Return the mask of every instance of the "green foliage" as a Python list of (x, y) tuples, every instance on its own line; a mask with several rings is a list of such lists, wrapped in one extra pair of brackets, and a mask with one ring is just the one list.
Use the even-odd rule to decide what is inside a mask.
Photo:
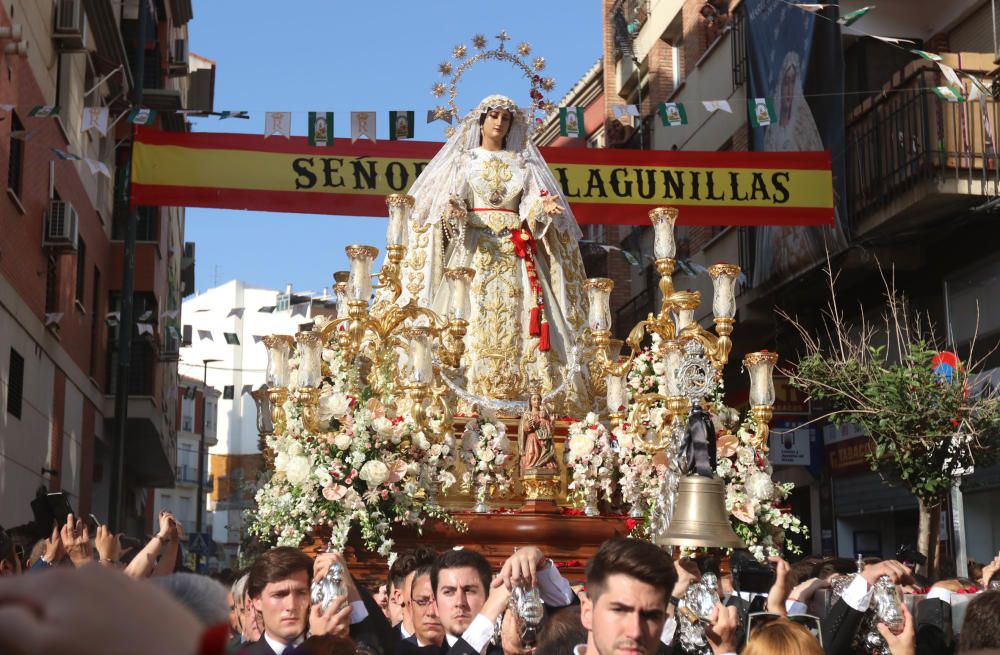
[(899, 361), (889, 361), (885, 347), (856, 342), (854, 349), (822, 348), (817, 342), (807, 355), (801, 358), (791, 376), (792, 384), (806, 391), (813, 398), (828, 401), (834, 408), (829, 420), (837, 425), (851, 422), (863, 428), (873, 441), (873, 448), (868, 458), (872, 469), (880, 472), (890, 482), (904, 486), (931, 508), (945, 499), (955, 479), (970, 473), (974, 464), (983, 465), (995, 457), (998, 445), (997, 434), (1000, 418), (996, 394), (969, 395), (967, 376), (959, 371), (950, 383), (934, 373), (931, 362), (938, 349), (919, 339), (906, 344)]

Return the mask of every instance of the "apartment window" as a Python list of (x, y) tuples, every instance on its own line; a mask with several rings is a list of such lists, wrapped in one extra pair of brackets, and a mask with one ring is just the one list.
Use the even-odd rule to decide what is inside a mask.
[(23, 390), (24, 378), (24, 359), (15, 349), (11, 348), (10, 352), (8, 382), (7, 405), (7, 412), (20, 420), (22, 413)]
[[(8, 176), (7, 183), (7, 188), (17, 196), (21, 195), (23, 169), (24, 149), (24, 142), (22, 138), (14, 138), (12, 135), (9, 140)], [(11, 132), (23, 131), (24, 127), (15, 112), (11, 112), (12, 117), (11, 128)]]
[(230, 400), (234, 399), (234, 385), (226, 385), (224, 387), (223, 398)]
[(58, 291), (58, 279), (59, 273), (58, 258), (53, 255), (47, 255), (46, 260), (45, 313), (59, 312)]
[[(137, 210), (136, 235), (137, 241), (143, 242), (158, 241), (159, 236), (158, 227), (158, 207), (148, 206), (139, 206)], [(116, 205), (113, 217), (112, 234), (112, 240), (126, 240), (129, 216), (129, 208), (126, 202), (120, 202)]]
[(84, 304), (85, 296), (86, 246), (82, 237), (78, 237), (75, 298), (79, 302), (82, 308)]
[(191, 325), (182, 325), (182, 346), (192, 346), (193, 330)]

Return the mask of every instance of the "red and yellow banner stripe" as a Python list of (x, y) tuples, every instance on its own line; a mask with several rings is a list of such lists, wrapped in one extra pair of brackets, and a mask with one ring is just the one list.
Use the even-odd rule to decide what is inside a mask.
[[(304, 136), (282, 139), (243, 134), (165, 132), (149, 128), (138, 128), (133, 154), (132, 203), (144, 205), (203, 207), (340, 215), (386, 216), (384, 195), (406, 191), (441, 146), (438, 142), (402, 141), (367, 142), (336, 139), (332, 147), (311, 147)], [(734, 225), (808, 225), (834, 223), (833, 185), (829, 152), (710, 152), (561, 148), (542, 148), (542, 154), (581, 224), (648, 224), (647, 210), (662, 205), (681, 207), (679, 224)]]

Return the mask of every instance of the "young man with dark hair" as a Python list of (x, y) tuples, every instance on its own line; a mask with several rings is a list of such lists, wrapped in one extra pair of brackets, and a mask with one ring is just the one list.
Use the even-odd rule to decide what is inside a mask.
[(516, 551), (504, 564), (496, 579), (491, 582), (491, 570), (488, 562), (481, 554), (464, 549), (448, 551), (439, 556), (431, 568), (431, 585), (434, 592), (438, 616), (445, 630), (445, 641), (440, 652), (452, 655), (479, 655), (501, 651), (496, 645), (489, 649), (496, 621), (506, 607), (513, 587), (520, 586), (527, 588), (538, 587), (542, 599), (550, 610), (572, 604), (577, 599), (568, 582), (561, 576), (553, 563), (537, 547), (527, 547)]
[[(247, 580), (247, 591), (255, 612), (261, 619), (263, 628), (260, 640), (247, 645), (244, 652), (250, 655), (281, 655), (288, 647), (300, 645), (308, 635), (333, 634), (339, 636), (346, 636), (360, 630), (368, 616), (367, 610), (357, 593), (345, 565), (344, 571), (348, 589), (348, 597), (338, 599), (323, 613), (319, 605), (311, 606), (310, 593), (314, 570), (313, 559), (297, 549), (289, 547), (278, 547), (264, 553), (251, 566)], [(322, 575), (340, 555), (326, 554), (319, 557), (316, 564), (316, 573)]]
[(408, 604), (414, 628), (414, 633), (397, 644), (396, 655), (433, 655), (438, 653), (444, 640), (444, 629), (437, 615), (437, 609), (431, 584), (431, 565), (425, 565), (413, 572)]
[[(581, 621), (587, 632), (587, 643), (576, 646), (575, 655), (653, 655), (659, 650), (668, 614), (668, 603), (678, 577), (673, 561), (665, 551), (650, 542), (635, 539), (617, 538), (606, 541), (586, 565), (586, 597), (582, 600)], [(705, 628), (713, 652), (719, 655), (736, 651), (733, 636), (737, 623), (735, 609), (717, 605), (711, 624)]]
[(436, 551), (425, 546), (403, 551), (396, 559), (389, 571), (389, 602), (390, 622), (393, 626), (393, 633), (396, 642), (409, 638), (414, 634), (414, 627), (410, 602), (410, 594), (414, 572), (419, 568), (429, 566), (433, 563), (437, 555)]

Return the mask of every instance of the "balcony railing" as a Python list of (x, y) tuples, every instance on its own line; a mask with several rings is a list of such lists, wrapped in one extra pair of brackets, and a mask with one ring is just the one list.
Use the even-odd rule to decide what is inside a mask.
[[(176, 481), (180, 483), (198, 484), (197, 467), (192, 466), (179, 465), (176, 470)], [(212, 475), (206, 475), (203, 489), (207, 492), (212, 492), (214, 485), (214, 480)]]
[(847, 121), (847, 200), (853, 224), (884, 209), (909, 190), (928, 182), (946, 183), (946, 193), (997, 196), (1000, 180), (995, 142), (998, 114), (996, 101), (987, 97), (983, 106), (978, 102), (948, 102), (938, 97), (931, 89), (949, 84), (933, 62), (918, 61), (910, 64), (895, 76), (898, 83), (886, 88), (884, 93), (867, 100), (857, 107)]

